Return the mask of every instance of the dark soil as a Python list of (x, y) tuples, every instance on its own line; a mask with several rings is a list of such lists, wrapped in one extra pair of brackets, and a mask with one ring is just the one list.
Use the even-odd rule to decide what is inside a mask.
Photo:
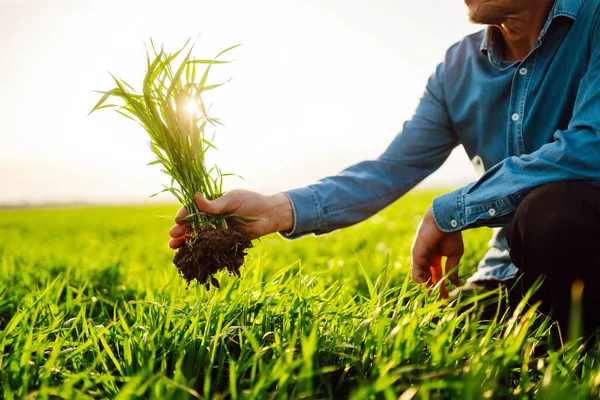
[(208, 290), (211, 284), (216, 287), (220, 287), (218, 281), (213, 275), (222, 270), (226, 270), (232, 275), (241, 276), (239, 269), (243, 265), (246, 252), (252, 245), (248, 233), (242, 228), (234, 226), (226, 229), (198, 230), (191, 234), (186, 244), (176, 252), (173, 262), (177, 267), (181, 276), (190, 284), (194, 279), (200, 284), (204, 284)]

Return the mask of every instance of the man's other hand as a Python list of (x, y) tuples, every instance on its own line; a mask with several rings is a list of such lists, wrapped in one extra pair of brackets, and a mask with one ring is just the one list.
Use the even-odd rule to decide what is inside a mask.
[[(290, 200), (284, 193), (279, 193), (268, 195), (242, 189), (238, 189), (226, 193), (217, 199), (211, 201), (196, 193), (194, 200), (200, 211), (211, 215), (232, 214), (242, 217), (256, 217), (258, 220), (248, 220), (246, 225), (238, 224), (246, 230), (253, 239), (275, 232), (290, 230), (293, 226), (294, 220), (293, 212)], [(188, 216), (188, 211), (182, 207), (177, 214), (176, 223), (169, 231), (170, 238), (169, 246), (174, 249), (181, 247), (185, 241), (185, 235), (189, 232), (190, 224), (179, 219)]]
[(442, 256), (447, 257), (446, 266), (446, 272), (451, 271), (450, 280), (454, 283), (458, 277), (457, 267), (464, 252), (464, 246), (461, 232), (446, 233), (440, 230), (434, 219), (432, 208), (429, 208), (419, 226), (412, 247), (412, 277), (415, 282), (420, 283), (427, 283), (431, 278), (430, 268), (436, 256)]

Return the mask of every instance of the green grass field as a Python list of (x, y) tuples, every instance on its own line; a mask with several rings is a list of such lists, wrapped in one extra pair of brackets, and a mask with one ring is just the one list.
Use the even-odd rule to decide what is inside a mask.
[[(362, 224), (328, 235), (287, 241), (276, 235), (263, 238), (249, 254), (240, 280), (220, 275), (221, 289), (208, 291), (193, 284), (188, 290), (171, 263), (173, 252), (166, 246), (170, 225), (178, 206), (154, 206), (11, 211), (0, 211), (0, 398), (177, 398), (230, 399), (278, 398), (432, 399), (445, 398), (599, 398), (600, 372), (596, 351), (583, 356), (576, 343), (557, 351), (545, 351), (550, 323), (529, 307), (491, 321), (480, 321), (479, 309), (499, 294), (448, 302), (438, 301), (408, 280), (411, 241), (421, 216), (432, 200), (433, 193), (414, 193)], [(485, 252), (490, 230), (466, 231), (466, 251), (461, 273), (466, 276)]]

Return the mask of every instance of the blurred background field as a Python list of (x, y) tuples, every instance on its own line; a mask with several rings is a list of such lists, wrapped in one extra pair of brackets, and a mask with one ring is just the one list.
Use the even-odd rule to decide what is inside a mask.
[[(408, 280), (411, 238), (435, 192), (413, 192), (380, 214), (356, 226), (324, 236), (288, 241), (274, 234), (264, 238), (250, 252), (240, 280), (220, 275), (221, 289), (208, 291), (193, 284), (188, 290), (171, 263), (173, 253), (166, 244), (176, 205), (50, 209), (10, 210), (0, 212), (0, 381), (2, 398), (357, 398), (496, 398), (500, 397), (597, 398), (600, 376), (595, 354), (581, 357), (576, 344), (560, 352), (545, 352), (550, 323), (532, 310), (519, 310), (523, 315), (516, 324), (510, 314), (493, 321), (479, 321), (481, 305), (492, 298), (477, 297), (444, 305)], [(489, 229), (466, 231), (466, 251), (461, 273), (467, 277), (485, 251)]]
[[(2, 282), (10, 286), (30, 288), (34, 285), (45, 285), (60, 274), (71, 282), (86, 283), (92, 288), (99, 284), (104, 289), (107, 285), (124, 286), (138, 293), (150, 285), (159, 287), (178, 282), (177, 270), (171, 263), (174, 252), (167, 246), (169, 228), (173, 225), (174, 216), (180, 207), (171, 205), (56, 208), (0, 211), (0, 249), (2, 257)], [(255, 268), (260, 267), (261, 274), (268, 278), (290, 264), (301, 265), (305, 274), (327, 271), (327, 280), (354, 278), (351, 282), (355, 287), (361, 281), (358, 264), (362, 263), (375, 278), (385, 265), (389, 265), (390, 274), (401, 281), (410, 269), (410, 246), (415, 231), (434, 194), (430, 191), (417, 191), (387, 210), (354, 227), (321, 236), (310, 235), (299, 240), (289, 241), (278, 235), (271, 235), (254, 242), (255, 246), (247, 257), (248, 263), (243, 272), (244, 278), (253, 274)], [(463, 270), (463, 274), (473, 271), (479, 258), (484, 254), (491, 230), (483, 229), (469, 232)]]

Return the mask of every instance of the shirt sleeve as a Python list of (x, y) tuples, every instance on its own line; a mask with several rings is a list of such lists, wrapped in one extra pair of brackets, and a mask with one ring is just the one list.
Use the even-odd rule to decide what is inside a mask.
[(310, 186), (284, 192), (291, 200), (294, 216), (294, 224), (291, 231), (281, 233), (284, 237), (295, 238), (311, 233), (322, 234), (357, 223), (371, 216), (392, 203), (441, 166), (458, 142), (449, 117), (443, 89), (443, 64), (440, 64), (429, 80), (424, 94), (413, 117), (404, 124), (402, 131), (398, 134), (384, 153), (378, 159), (361, 162), (344, 170), (337, 175), (325, 178)]
[(586, 73), (580, 83), (572, 117), (566, 130), (555, 131), (552, 141), (531, 154), (509, 157), (491, 168), (477, 181), (457, 190), (436, 198), (433, 203), (433, 213), (437, 224), (442, 231), (451, 232), (483, 225), (493, 226), (506, 225), (522, 200), (531, 190), (545, 184), (558, 181), (573, 180), (585, 181), (591, 184), (600, 185), (600, 41), (592, 37), (590, 62)]

